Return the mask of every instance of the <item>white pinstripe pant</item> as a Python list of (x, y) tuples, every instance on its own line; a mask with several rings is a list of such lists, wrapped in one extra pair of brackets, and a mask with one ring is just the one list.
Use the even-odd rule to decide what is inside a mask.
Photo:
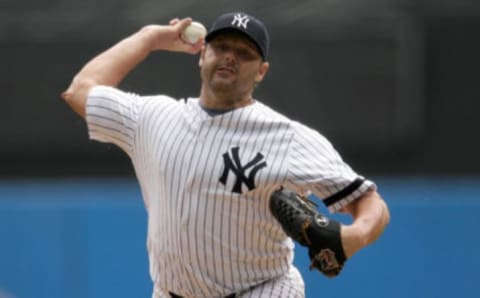
[[(288, 272), (278, 278), (269, 281), (237, 295), (238, 298), (305, 298), (305, 293), (304, 282), (298, 270), (292, 266)], [(170, 295), (160, 290), (155, 290), (151, 298), (170, 298)], [(207, 298), (207, 297), (187, 297), (190, 298)]]

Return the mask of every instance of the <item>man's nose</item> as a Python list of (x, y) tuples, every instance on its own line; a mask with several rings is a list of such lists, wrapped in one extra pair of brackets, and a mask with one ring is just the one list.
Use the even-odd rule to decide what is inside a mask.
[(224, 52), (224, 58), (227, 62), (232, 63), (236, 62), (237, 59), (236, 54), (234, 49), (230, 48)]

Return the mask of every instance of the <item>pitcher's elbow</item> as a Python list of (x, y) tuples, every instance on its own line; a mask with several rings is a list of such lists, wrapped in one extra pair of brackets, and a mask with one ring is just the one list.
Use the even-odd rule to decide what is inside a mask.
[(64, 91), (60, 94), (60, 98), (64, 101), (68, 103), (71, 99), (73, 95), (73, 93), (71, 89), (70, 88), (70, 87)]
[(73, 80), (69, 87), (65, 91), (61, 93), (61, 98), (78, 114), (83, 118), (85, 118), (86, 111), (85, 113), (86, 104), (89, 92), (93, 87), (97, 85), (97, 84), (94, 80), (82, 78), (77, 76)]
[(391, 217), (389, 209), (385, 201), (383, 200), (382, 200), (383, 202), (384, 214), (383, 218), (384, 216), (384, 225), (385, 227), (390, 223)]

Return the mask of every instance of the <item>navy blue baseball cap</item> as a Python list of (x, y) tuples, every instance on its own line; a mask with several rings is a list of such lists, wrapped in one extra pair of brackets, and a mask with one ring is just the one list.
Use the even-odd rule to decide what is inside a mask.
[(242, 12), (230, 12), (232, 13), (227, 13), (220, 16), (216, 19), (210, 28), (205, 40), (208, 42), (212, 40), (220, 33), (233, 30), (242, 33), (256, 45), (264, 61), (266, 61), (268, 56), (270, 39), (267, 29), (261, 21), (254, 17)]

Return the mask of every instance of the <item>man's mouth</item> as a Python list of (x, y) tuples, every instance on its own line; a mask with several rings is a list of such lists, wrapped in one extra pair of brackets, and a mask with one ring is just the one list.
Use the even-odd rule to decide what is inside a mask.
[(232, 67), (224, 66), (220, 66), (216, 68), (216, 72), (220, 74), (231, 75), (236, 73), (236, 69)]

